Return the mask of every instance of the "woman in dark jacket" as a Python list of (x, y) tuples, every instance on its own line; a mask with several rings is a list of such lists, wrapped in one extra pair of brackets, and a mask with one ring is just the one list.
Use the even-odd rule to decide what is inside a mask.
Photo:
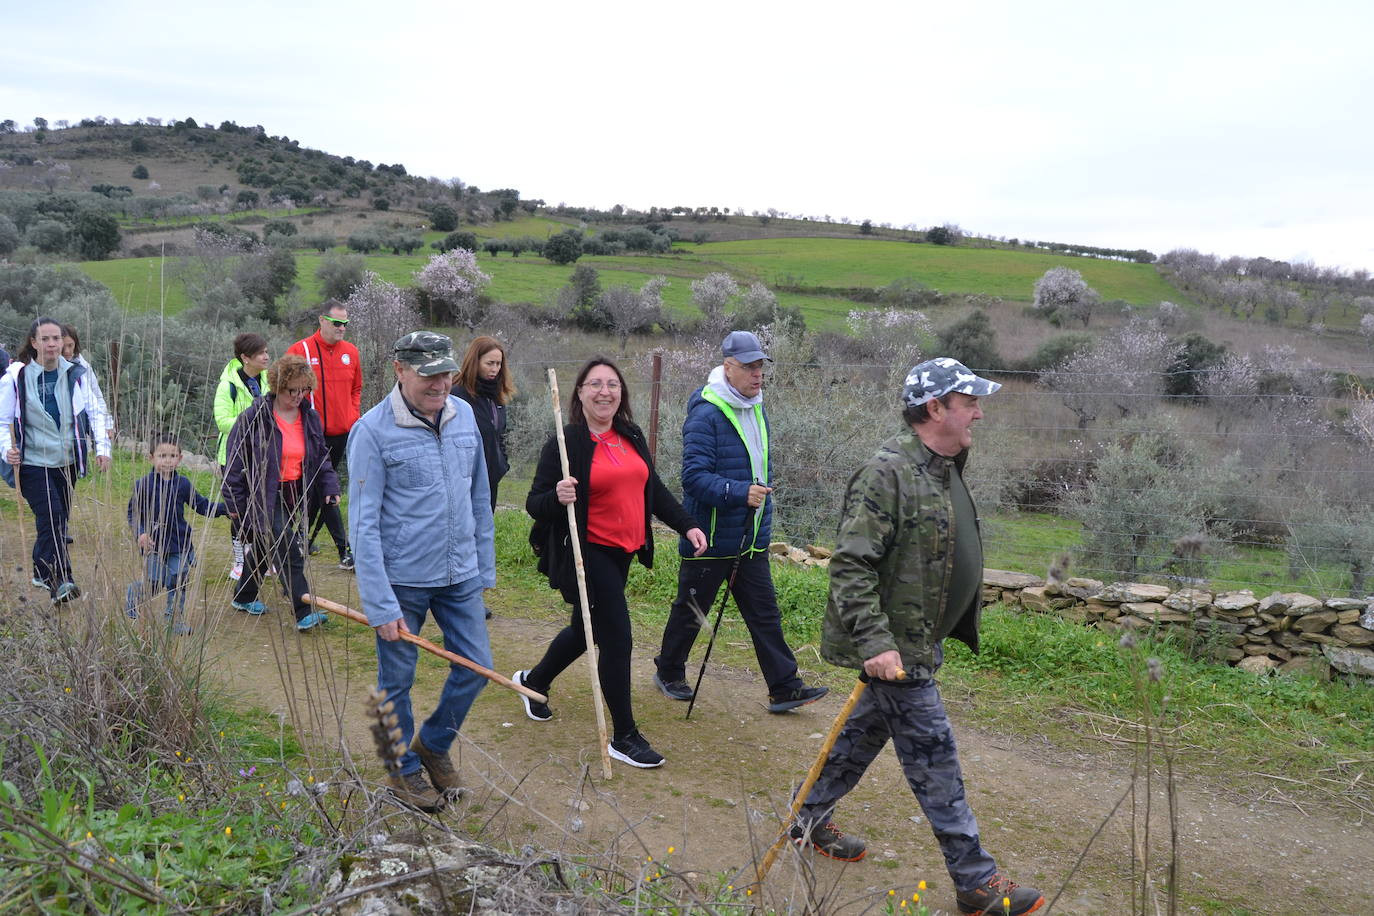
[(325, 614), (314, 612), (302, 597), (310, 590), (304, 574), (303, 513), (310, 500), (336, 505), (341, 490), (325, 444), (320, 417), (306, 400), (316, 384), (313, 372), (302, 356), (289, 353), (275, 362), (268, 372), (270, 393), (254, 401), (236, 420), (227, 440), (227, 462), (222, 492), (231, 517), (236, 518), (248, 547), (243, 575), (239, 580), (232, 603), (235, 608), (257, 616), (267, 610), (258, 597), (260, 583), (270, 562), (276, 564), (284, 593), (291, 597), (298, 630), (305, 631), (325, 623)]
[(482, 439), (489, 483), (492, 509), (496, 508), (498, 484), (509, 468), (504, 440), (506, 429), (506, 406), (516, 392), (503, 345), (495, 337), (479, 336), (467, 347), (452, 394), (471, 405)]
[[(568, 524), (567, 505), (574, 505), (584, 567), (601, 687), (613, 720), (614, 736), (609, 749), (611, 757), (640, 768), (658, 767), (665, 761), (637, 730), (631, 706), (630, 686), (631, 628), (624, 591), (631, 559), (637, 557), (646, 568), (652, 568), (654, 544), (649, 517), (657, 517), (692, 543), (700, 554), (707, 546), (706, 537), (655, 473), (643, 433), (633, 422), (623, 375), (611, 361), (598, 357), (589, 361), (577, 375), (564, 431), (569, 461), (569, 476), (563, 477), (556, 438), (552, 436), (543, 448), (525, 508), (536, 521), (530, 537), (539, 557), (539, 569), (573, 607), (570, 624), (555, 637), (541, 661), (532, 669), (517, 672), (514, 679), (546, 695), (556, 677), (586, 651)], [(526, 714), (535, 721), (547, 721), (553, 714), (547, 705), (524, 699)]]

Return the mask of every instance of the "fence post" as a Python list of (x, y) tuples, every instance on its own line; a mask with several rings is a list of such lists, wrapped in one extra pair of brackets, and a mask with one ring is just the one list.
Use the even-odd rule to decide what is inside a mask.
[(662, 348), (656, 348), (652, 355), (651, 386), (651, 393), (648, 446), (651, 459), (656, 462), (656, 452), (658, 432), (662, 368)]

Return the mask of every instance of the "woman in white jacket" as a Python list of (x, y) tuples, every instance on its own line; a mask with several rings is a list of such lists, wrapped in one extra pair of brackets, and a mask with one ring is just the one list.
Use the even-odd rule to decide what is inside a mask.
[(63, 343), (62, 354), (65, 359), (84, 368), (86, 372), (85, 377), (89, 385), (92, 402), (91, 407), (91, 426), (105, 429), (107, 437), (113, 444), (115, 433), (115, 419), (109, 408), (98, 379), (91, 364), (82, 354), (80, 339), (74, 326), (65, 323), (62, 327), (63, 335)]
[(91, 444), (95, 447), (94, 465), (103, 472), (110, 466), (110, 446), (104, 422), (92, 423), (94, 400), (85, 368), (62, 357), (62, 327), (56, 320), (42, 316), (33, 322), (25, 344), (0, 381), (0, 453), (4, 458), (0, 476), (20, 490), (35, 519), (33, 558), (34, 585), (47, 588), (55, 605), (77, 598), (81, 594), (73, 579), (66, 537), (72, 490), (77, 479), (88, 474)]

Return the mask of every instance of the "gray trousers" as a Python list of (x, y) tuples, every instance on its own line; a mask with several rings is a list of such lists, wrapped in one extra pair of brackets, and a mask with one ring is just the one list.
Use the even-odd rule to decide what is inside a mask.
[(982, 885), (998, 870), (995, 861), (981, 847), (977, 822), (967, 802), (954, 736), (935, 681), (928, 678), (899, 686), (878, 681), (869, 684), (841, 731), (819, 778), (799, 812), (798, 821), (804, 825), (822, 824), (832, 818), (835, 804), (855, 786), (890, 738), (907, 780), (933, 830), (946, 861), (946, 867), (958, 890), (968, 890)]

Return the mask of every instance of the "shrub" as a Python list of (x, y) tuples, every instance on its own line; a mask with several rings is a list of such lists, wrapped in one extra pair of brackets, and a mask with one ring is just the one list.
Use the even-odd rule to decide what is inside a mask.
[(372, 204), (373, 209), (380, 211), (389, 211), (391, 204), (390, 200), (384, 197), (377, 197), (373, 199)]
[(145, 165), (141, 164), (137, 164), (133, 169), (130, 176), (135, 179), (144, 180), (149, 179), (149, 172)]
[(543, 246), (543, 256), (554, 264), (563, 265), (574, 263), (582, 256), (582, 233), (572, 229), (568, 229), (550, 236)]
[(264, 239), (271, 235), (275, 234), (283, 236), (295, 236), (298, 232), (298, 228), (294, 223), (288, 220), (270, 220), (265, 223), (262, 231)]
[(451, 232), (457, 229), (459, 224), (459, 217), (457, 211), (447, 204), (440, 203), (430, 211), (431, 225), (434, 230), (442, 232)]
[(1075, 355), (1088, 349), (1093, 345), (1095, 338), (1089, 333), (1066, 333), (1053, 336), (1039, 345), (1032, 355), (1022, 366), (1025, 371), (1040, 372), (1060, 366)]
[(324, 299), (346, 299), (358, 287), (364, 283), (366, 274), (366, 261), (362, 254), (331, 251), (325, 255), (316, 271), (316, 277), (320, 281), (321, 295)]
[(1234, 472), (1230, 462), (1218, 463), (1193, 448), (1185, 437), (1169, 430), (1146, 432), (1108, 443), (1087, 486), (1070, 497), (1069, 512), (1083, 524), (1082, 560), (1089, 569), (1129, 577), (1154, 573), (1169, 573), (1199, 579), (1213, 561), (1208, 549), (1217, 537), (1229, 537), (1229, 526), (1212, 518), (1213, 494), (1227, 487)]
[(63, 223), (57, 220), (45, 219), (33, 223), (26, 234), (26, 242), (44, 253), (57, 253), (65, 250), (68, 236), (68, 227)]
[(475, 234), (467, 231), (453, 231), (440, 240), (433, 242), (431, 246), (442, 252), (452, 250), (456, 248), (462, 248), (474, 252), (478, 250), (478, 242)]
[(995, 332), (986, 313), (980, 309), (975, 309), (968, 316), (939, 332), (937, 348), (940, 355), (954, 358), (975, 370), (1001, 368), (1001, 359), (997, 351)]
[(323, 253), (332, 248), (335, 244), (336, 240), (333, 234), (321, 233), (304, 236), (300, 239), (303, 247), (309, 248)]

